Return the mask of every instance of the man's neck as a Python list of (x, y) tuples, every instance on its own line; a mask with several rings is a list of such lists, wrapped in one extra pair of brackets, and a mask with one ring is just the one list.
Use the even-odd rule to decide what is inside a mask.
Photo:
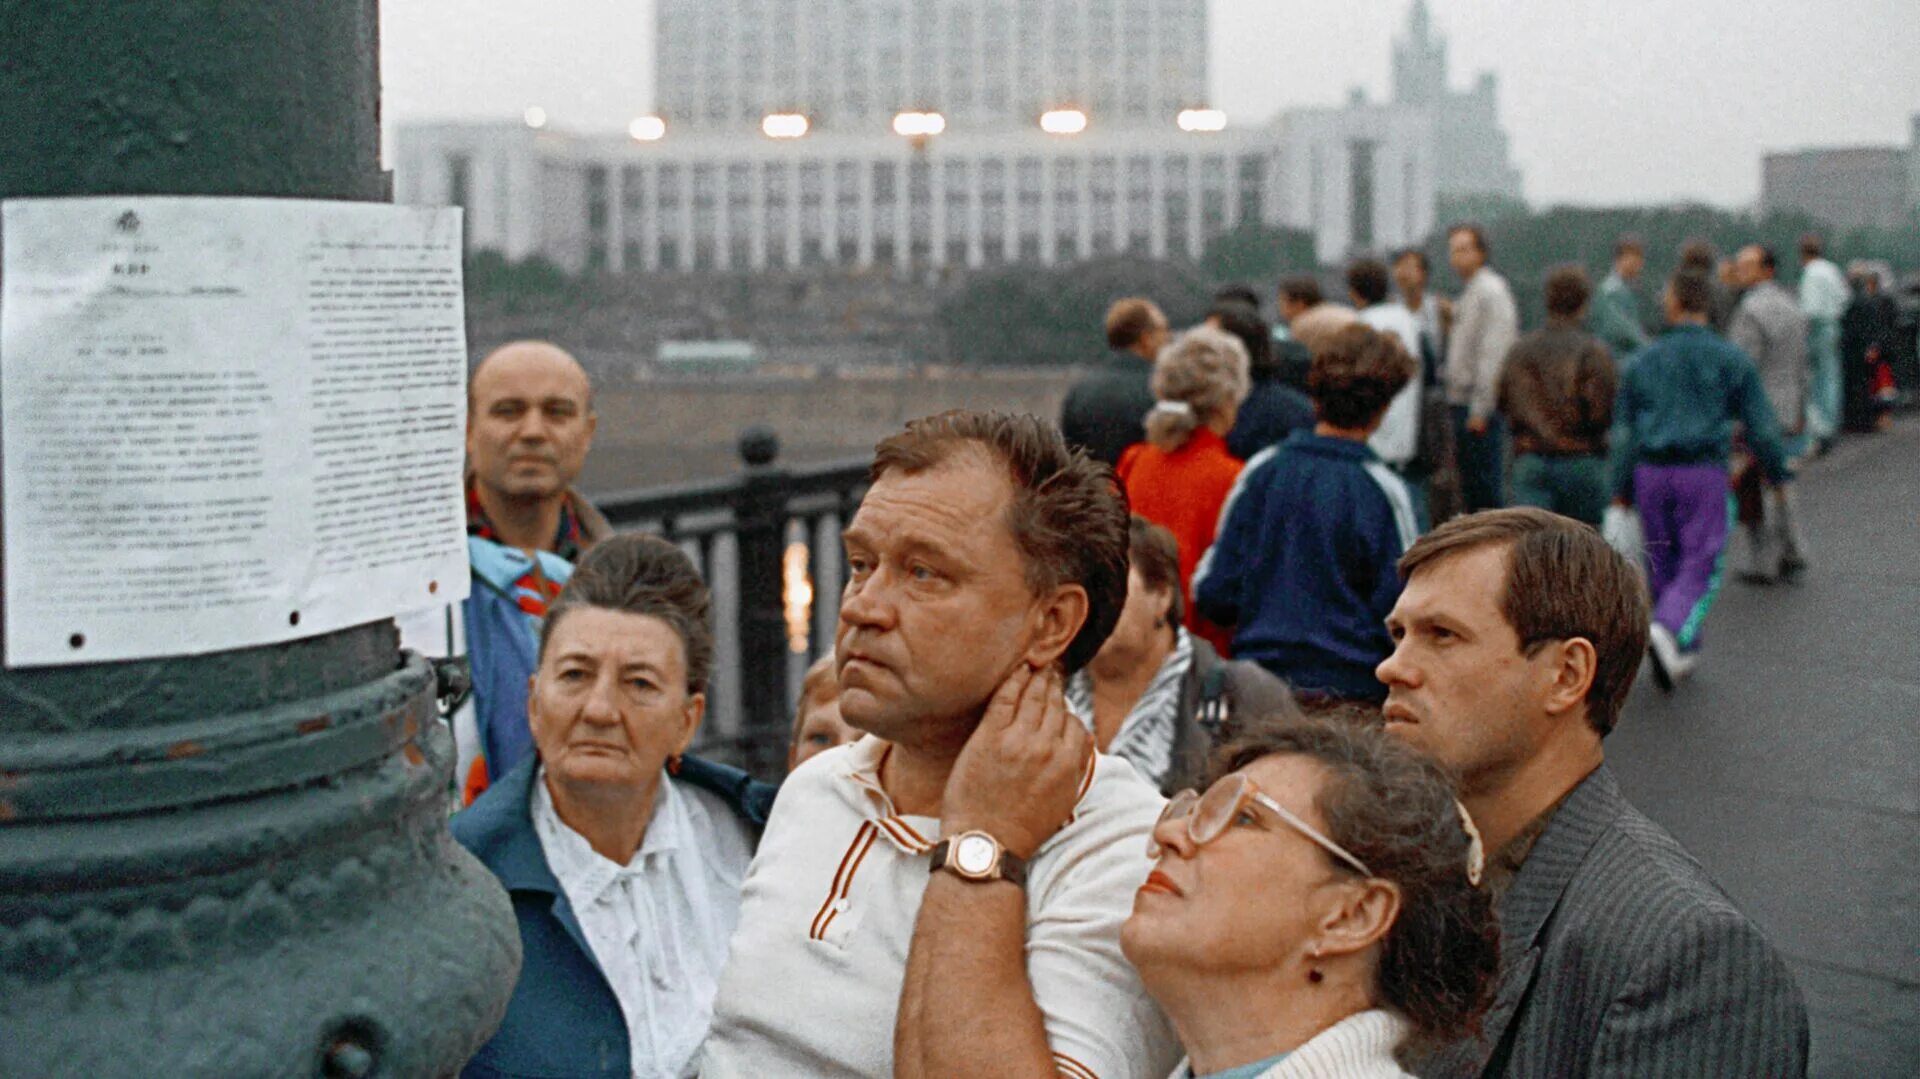
[[(1179, 987), (1164, 984), (1164, 977), (1151, 980), (1156, 996), (1166, 1007), (1196, 1075), (1206, 1075), (1265, 1060), (1295, 1050), (1336, 1023), (1373, 1006), (1364, 989), (1337, 971), (1329, 972), (1326, 982), (1310, 986), (1304, 973), (1288, 962), (1282, 971), (1234, 972), (1196, 972)], [(1288, 984), (1296, 977), (1303, 989)]]
[(1375, 427), (1341, 427), (1322, 421), (1316, 423), (1313, 433), (1317, 436), (1367, 443)]
[(1487, 777), (1471, 783), (1462, 798), (1482, 838), (1483, 846), (1489, 857), (1502, 849), (1540, 816), (1555, 805), (1605, 761), (1597, 734), (1590, 737), (1562, 738), (1546, 745), (1542, 750), (1502, 775)]
[(534, 498), (516, 498), (499, 495), (483, 485), (475, 485), (476, 496), (499, 544), (524, 550), (553, 550), (566, 497), (564, 490), (557, 495)]
[(1424, 302), (1424, 290), (1411, 292), (1402, 292), (1402, 304), (1411, 312), (1417, 313), (1422, 309)]
[(941, 817), (946, 783), (962, 747), (912, 746), (894, 741), (881, 766), (878, 778), (881, 787), (893, 804), (895, 813), (905, 816)]

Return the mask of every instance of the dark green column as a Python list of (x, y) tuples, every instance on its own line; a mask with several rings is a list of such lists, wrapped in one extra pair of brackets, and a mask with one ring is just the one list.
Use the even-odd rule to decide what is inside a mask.
[[(392, 622), (380, 622), (297, 642), (183, 659), (0, 671), (0, 1076), (414, 1076), (452, 1073), (486, 1039), (503, 1013), (519, 964), (518, 938), (506, 898), (489, 873), (451, 842), (445, 823), (452, 745), (435, 712), (436, 676), (429, 663), (400, 651)], [(146, 193), (386, 200), (390, 186), (379, 166), (377, 4), (183, 0), (162, 3), (0, 0), (0, 197)]]

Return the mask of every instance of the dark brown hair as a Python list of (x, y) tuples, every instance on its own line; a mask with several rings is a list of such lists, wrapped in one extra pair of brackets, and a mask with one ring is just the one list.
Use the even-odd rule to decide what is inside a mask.
[(1323, 302), (1324, 296), (1319, 280), (1311, 276), (1302, 275), (1287, 278), (1280, 283), (1279, 296), (1311, 307)]
[(1400, 559), (1399, 571), (1410, 580), (1421, 568), (1445, 558), (1497, 545), (1509, 553), (1500, 608), (1519, 638), (1521, 653), (1530, 655), (1547, 642), (1585, 638), (1596, 651), (1596, 670), (1586, 698), (1588, 722), (1604, 737), (1617, 721), (1648, 645), (1650, 606), (1643, 574), (1588, 525), (1538, 508), (1510, 508), (1470, 514), (1451, 520), (1416, 541)]
[(1711, 243), (1701, 238), (1691, 238), (1684, 242), (1679, 250), (1679, 265), (1683, 268), (1694, 268), (1710, 274), (1714, 269), (1717, 258), (1717, 254)]
[(1798, 248), (1800, 255), (1806, 258), (1819, 258), (1823, 251), (1823, 241), (1821, 235), (1816, 232), (1808, 232), (1801, 235), (1798, 242)]
[(1689, 266), (1675, 272), (1669, 280), (1668, 288), (1681, 311), (1696, 314), (1703, 314), (1709, 311), (1713, 287), (1706, 272)]
[[(1238, 735), (1218, 752), (1209, 782), (1272, 755), (1298, 755), (1316, 761), (1328, 774), (1314, 802), (1330, 839), (1359, 859), (1379, 878), (1396, 884), (1402, 896), (1398, 915), (1382, 940), (1376, 974), (1377, 1002), (1406, 1016), (1425, 1045), (1449, 1042), (1476, 1031), (1492, 997), (1499, 960), (1499, 928), (1491, 895), (1468, 876), (1474, 841), (1467, 832), (1452, 781), (1433, 762), (1382, 730), (1374, 709), (1352, 706), (1339, 713), (1305, 718), (1257, 717), (1240, 723)], [(1329, 856), (1329, 862), (1343, 872), (1351, 870)]]
[(709, 591), (687, 555), (676, 546), (656, 536), (623, 532), (595, 544), (580, 560), (545, 618), (537, 659), (543, 660), (546, 648), (560, 622), (574, 610), (590, 607), (655, 617), (666, 623), (681, 639), (686, 655), (687, 688), (690, 693), (705, 693), (711, 673), (714, 645), (711, 624)]
[(1346, 282), (1350, 291), (1366, 306), (1377, 304), (1385, 300), (1389, 292), (1390, 284), (1388, 267), (1376, 259), (1362, 258), (1350, 263), (1346, 272)]
[(1544, 289), (1546, 310), (1549, 314), (1570, 318), (1577, 315), (1587, 306), (1591, 293), (1590, 279), (1583, 268), (1575, 264), (1564, 264), (1550, 269), (1545, 282)]
[(1105, 320), (1105, 335), (1110, 348), (1120, 350), (1132, 348), (1149, 332), (1165, 324), (1165, 318), (1157, 306), (1147, 299), (1135, 297), (1120, 299), (1110, 307)]
[(1415, 374), (1416, 365), (1395, 335), (1380, 333), (1363, 324), (1352, 323), (1327, 336), (1314, 353), (1307, 383), (1318, 419), (1341, 428), (1361, 428), (1376, 421)]
[(910, 475), (933, 468), (970, 447), (1002, 466), (1014, 489), (1006, 520), (1024, 558), (1026, 583), (1036, 595), (1069, 583), (1083, 586), (1088, 596), (1087, 618), (1061, 659), (1068, 673), (1077, 672), (1096, 654), (1117, 622), (1126, 594), (1128, 504), (1109, 467), (1068, 446), (1057, 427), (1034, 416), (957, 410), (910, 421), (903, 430), (878, 444), (869, 476), (875, 481), (894, 469)]
[(1131, 568), (1137, 571), (1143, 583), (1149, 588), (1170, 590), (1172, 598), (1166, 617), (1171, 627), (1176, 626), (1184, 619), (1184, 601), (1180, 579), (1177, 541), (1169, 530), (1134, 513), (1129, 524), (1129, 557)]

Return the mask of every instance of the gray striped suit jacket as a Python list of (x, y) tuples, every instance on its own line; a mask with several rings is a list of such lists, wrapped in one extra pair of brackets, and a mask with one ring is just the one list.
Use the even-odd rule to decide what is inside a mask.
[(1571, 791), (1528, 855), (1501, 902), (1502, 954), (1497, 996), (1478, 1039), (1453, 1045), (1416, 1066), (1417, 1073), (1437, 1079), (1478, 1076), (1557, 1077), (1602, 1076), (1799, 1077), (1807, 1071), (1808, 1025), (1803, 998), (1780, 955), (1674, 838), (1627, 803), (1604, 764)]

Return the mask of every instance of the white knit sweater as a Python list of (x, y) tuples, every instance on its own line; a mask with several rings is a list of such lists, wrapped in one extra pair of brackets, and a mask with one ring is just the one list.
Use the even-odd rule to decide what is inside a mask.
[[(1317, 1035), (1290, 1053), (1280, 1063), (1260, 1074), (1260, 1079), (1413, 1079), (1397, 1065), (1393, 1052), (1408, 1032), (1409, 1026), (1405, 1020), (1388, 1011), (1376, 1009), (1358, 1013), (1343, 1020)], [(1169, 1079), (1188, 1079), (1191, 1073), (1189, 1061), (1183, 1059)]]

